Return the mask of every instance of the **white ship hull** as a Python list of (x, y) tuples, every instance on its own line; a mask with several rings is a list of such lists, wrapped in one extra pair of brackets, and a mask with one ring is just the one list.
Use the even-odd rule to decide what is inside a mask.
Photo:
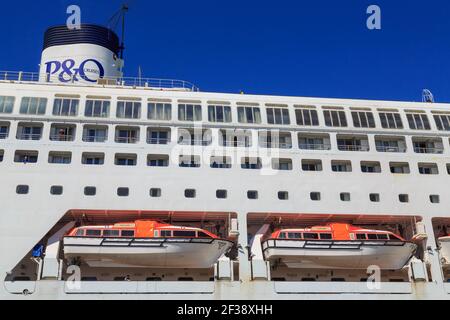
[(267, 240), (263, 245), (264, 255), (266, 259), (272, 262), (278, 261), (290, 268), (327, 269), (361, 269), (365, 270), (370, 266), (374, 265), (385, 270), (398, 270), (404, 267), (408, 262), (416, 250), (417, 246), (411, 243), (405, 243), (398, 245), (381, 245), (376, 243), (367, 243), (344, 241), (335, 241), (327, 243), (309, 241)]
[(76, 237), (64, 237), (64, 257), (69, 260), (79, 258), (91, 267), (114, 267), (177, 268), (211, 268), (217, 260), (231, 248), (232, 242), (224, 240), (213, 239), (111, 239)]

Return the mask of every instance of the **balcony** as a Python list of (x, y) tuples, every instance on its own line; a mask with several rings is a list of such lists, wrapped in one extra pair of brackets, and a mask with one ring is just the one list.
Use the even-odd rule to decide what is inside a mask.
[(291, 133), (287, 132), (267, 131), (263, 131), (259, 132), (259, 143), (260, 147), (267, 148), (271, 148), (288, 149), (292, 148), (292, 142)]
[(42, 137), (42, 131), (43, 125), (41, 124), (19, 124), (16, 138), (20, 140), (32, 140), (36, 141), (41, 139)]
[(161, 145), (165, 145), (170, 143), (171, 141), (171, 130), (169, 129), (162, 129), (148, 128), (147, 133), (147, 142), (148, 144)]
[(139, 142), (139, 129), (137, 128), (123, 127), (117, 127), (116, 130), (115, 142), (119, 143), (130, 144), (135, 144)]
[(51, 126), (50, 133), (50, 139), (51, 141), (55, 141), (66, 142), (73, 141), (75, 137), (75, 133), (76, 127), (75, 125), (62, 125), (54, 124)]
[(338, 150), (343, 151), (361, 151), (365, 152), (370, 150), (367, 136), (351, 136), (339, 135), (338, 134), (337, 139)]
[(428, 139), (413, 137), (412, 139), (414, 152), (416, 153), (425, 154), (443, 154), (444, 150), (443, 144), (441, 139), (440, 138)]
[(406, 147), (406, 142), (404, 137), (379, 136), (375, 136), (375, 138), (376, 148), (377, 152), (383, 152), (402, 153), (406, 152), (407, 148)]
[(300, 149), (305, 150), (330, 150), (331, 146), (330, 139), (328, 134), (307, 134), (299, 133), (298, 135), (299, 147)]
[(252, 146), (252, 132), (247, 130), (220, 130), (219, 133), (220, 146), (231, 147), (243, 147), (248, 148)]
[(0, 126), (0, 139), (6, 139), (8, 137), (9, 133), (9, 124), (7, 123), (1, 123)]
[(192, 129), (180, 128), (178, 131), (178, 144), (182, 145), (201, 146), (209, 146), (212, 142), (212, 135), (211, 130), (207, 129)]
[(105, 126), (85, 126), (84, 128), (82, 140), (85, 142), (98, 143), (102, 143), (106, 141), (107, 141), (108, 132), (108, 128)]

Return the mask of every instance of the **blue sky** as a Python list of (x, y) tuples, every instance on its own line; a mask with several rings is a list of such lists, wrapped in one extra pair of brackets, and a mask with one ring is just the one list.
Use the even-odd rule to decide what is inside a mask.
[[(164, 1), (130, 0), (126, 38), (126, 76), (136, 76), (140, 65), (146, 77), (176, 78), (192, 81), (204, 91), (227, 92), (278, 95), (420, 101), (422, 88), (430, 88), (439, 102), (450, 102), (450, 18), (450, 1), (386, 0), (372, 1), (360, 0), (268, 1), (264, 0), (190, 1)], [(0, 27), (3, 43), (0, 52), (0, 70), (38, 71), (43, 34), (47, 26), (65, 23), (67, 6), (75, 3), (82, 8), (82, 22), (105, 24), (124, 0), (71, 0), (31, 1), (8, 1), (2, 4)], [(382, 30), (372, 32), (366, 28), (366, 8), (372, 4), (380, 5), (382, 12)]]

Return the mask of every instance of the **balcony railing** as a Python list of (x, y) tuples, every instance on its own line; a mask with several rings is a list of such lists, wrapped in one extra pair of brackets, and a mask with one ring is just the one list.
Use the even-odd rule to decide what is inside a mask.
[(92, 135), (94, 136), (88, 135), (84, 135), (83, 137), (83, 141), (86, 142), (104, 142), (108, 139), (107, 138), (106, 136), (98, 136)]
[(57, 134), (54, 134), (56, 135), (51, 135), (50, 138), (51, 141), (62, 141), (66, 142), (75, 140), (73, 135)]
[(0, 139), (6, 139), (8, 137), (8, 133), (0, 133)]
[(260, 142), (260, 146), (264, 148), (273, 148), (288, 149), (292, 148), (292, 143), (278, 142)]
[(197, 139), (179, 139), (178, 142), (178, 144), (183, 145), (193, 145), (206, 146), (210, 145), (212, 141), (211, 140)]
[[(97, 80), (97, 83), (90, 83), (83, 81), (78, 75), (74, 75), (70, 78), (67, 76), (65, 84), (85, 86), (100, 85), (104, 86), (105, 85), (117, 87), (141, 88), (162, 89), (186, 91), (200, 91), (198, 87), (188, 81), (172, 79), (145, 78), (125, 77), (120, 78), (104, 77)], [(60, 84), (62, 83), (59, 78), (59, 74), (52, 75), (50, 74), (42, 74), (29, 72), (15, 71), (0, 71), (0, 81), (16, 82), (23, 83), (56, 83)]]
[(343, 151), (369, 151), (369, 147), (368, 146), (356, 145), (348, 145), (338, 144), (338, 150)]
[(250, 147), (251, 145), (250, 141), (246, 141), (238, 140), (239, 141), (231, 140), (223, 140), (222, 142), (222, 146), (231, 147)]
[(376, 150), (379, 152), (391, 152), (402, 153), (406, 152), (406, 148), (405, 147), (393, 146), (376, 146)]
[(138, 138), (134, 137), (116, 137), (115, 141), (118, 143), (126, 143), (133, 144), (138, 142)]
[(416, 147), (414, 147), (414, 151), (415, 153), (430, 154), (442, 154), (444, 150), (442, 149), (444, 148), (435, 148), (437, 147), (432, 148)]
[(19, 134), (17, 137), (17, 139), (22, 140), (40, 140), (42, 136), (41, 134)]
[(168, 144), (170, 141), (170, 139), (166, 138), (147, 138), (147, 143), (150, 144)]
[(307, 150), (329, 150), (331, 149), (331, 145), (329, 144), (306, 144), (300, 143), (299, 146), (300, 149)]

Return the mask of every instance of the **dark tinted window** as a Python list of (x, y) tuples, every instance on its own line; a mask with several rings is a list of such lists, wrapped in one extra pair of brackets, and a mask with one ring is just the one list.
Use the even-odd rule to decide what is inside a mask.
[(377, 240), (377, 235), (375, 234), (367, 234), (368, 239), (371, 240)]
[(366, 234), (356, 234), (356, 239), (361, 240), (366, 240)]
[(119, 230), (104, 230), (103, 232), (103, 236), (108, 237), (114, 237), (119, 236), (120, 232)]
[(377, 234), (377, 239), (382, 240), (388, 240), (388, 235), (386, 234)]
[(248, 191), (247, 194), (248, 199), (258, 199), (258, 192), (256, 191)]
[(210, 236), (204, 232), (200, 231), (198, 231), (198, 237), (206, 238), (210, 238)]
[(332, 239), (332, 234), (330, 233), (321, 233), (320, 235), (320, 239), (328, 239), (326, 240)]
[(121, 232), (121, 236), (124, 237), (134, 237), (134, 231), (132, 230), (122, 230)]
[(129, 196), (129, 188), (121, 187), (117, 189), (117, 195), (122, 197), (126, 197)]
[(16, 193), (19, 194), (28, 194), (29, 192), (29, 186), (27, 185), (18, 185), (16, 188)]
[(317, 233), (304, 233), (303, 236), (304, 239), (317, 239), (319, 238)]
[(101, 236), (101, 230), (95, 230), (90, 229), (86, 230), (86, 236)]
[(84, 190), (84, 194), (87, 196), (95, 196), (96, 194), (96, 187), (85, 187)]
[(288, 238), (291, 239), (298, 239), (302, 238), (302, 237), (301, 233), (295, 232), (289, 232), (288, 234)]
[(50, 193), (53, 195), (62, 195), (63, 193), (63, 187), (61, 186), (52, 186), (50, 190)]
[(173, 236), (176, 237), (195, 237), (196, 233), (195, 231), (173, 231)]
[(171, 237), (172, 235), (172, 231), (168, 230), (161, 230), (160, 232), (160, 236), (163, 237)]

